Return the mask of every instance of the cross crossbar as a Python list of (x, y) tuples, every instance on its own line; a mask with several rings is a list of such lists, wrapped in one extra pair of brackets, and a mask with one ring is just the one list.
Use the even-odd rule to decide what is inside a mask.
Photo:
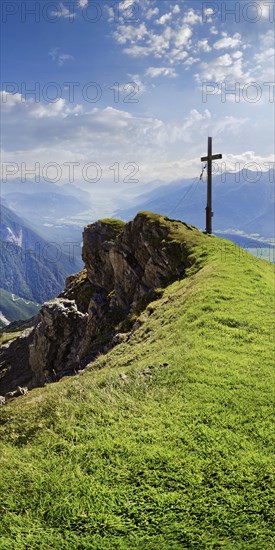
[[(215, 154), (217, 155), (212, 155), (212, 160), (215, 160), (222, 159), (222, 154)], [(207, 156), (203, 157), (201, 157), (201, 161), (204, 162), (208, 161), (209, 157)]]

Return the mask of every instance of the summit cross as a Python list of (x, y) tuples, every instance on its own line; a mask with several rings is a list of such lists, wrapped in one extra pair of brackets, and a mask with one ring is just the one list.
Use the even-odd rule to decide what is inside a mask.
[(222, 159), (222, 154), (218, 154), (214, 155), (212, 153), (212, 137), (208, 137), (208, 155), (204, 157), (200, 157), (202, 162), (207, 162), (207, 195), (206, 218), (206, 234), (212, 234), (212, 219), (213, 215), (212, 206), (212, 164), (213, 160)]

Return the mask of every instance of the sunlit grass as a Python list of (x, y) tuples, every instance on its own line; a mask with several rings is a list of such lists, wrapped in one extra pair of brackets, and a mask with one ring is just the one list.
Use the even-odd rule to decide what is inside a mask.
[[(204, 251), (201, 270), (169, 286), (158, 300), (151, 303), (141, 315), (142, 324), (129, 342), (120, 345), (101, 357), (80, 375), (32, 392), (1, 408), (0, 549), (39, 549), (146, 550), (215, 549), (256, 550), (274, 548), (272, 508), (272, 420), (274, 344), (273, 331), (274, 282), (272, 265), (246, 254), (236, 257), (235, 245), (212, 237)], [(195, 242), (193, 254), (202, 254)]]

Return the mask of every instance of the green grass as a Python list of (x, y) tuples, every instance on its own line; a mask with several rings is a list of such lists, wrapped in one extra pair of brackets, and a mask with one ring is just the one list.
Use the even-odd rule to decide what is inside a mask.
[(236, 245), (213, 237), (201, 237), (190, 244), (201, 268), (196, 274), (191, 268), (187, 279), (171, 284), (159, 299), (149, 304), (141, 314), (141, 326), (128, 343), (123, 343), (101, 357), (82, 374), (31, 392), (1, 408), (0, 549), (4, 549), (179, 550), (183, 549), (270, 550), (274, 547), (272, 508), (272, 448), (272, 419), (274, 343), (272, 335), (274, 292), (273, 266), (248, 254), (236, 255)]
[[(104, 218), (106, 219), (101, 219), (100, 222), (105, 225), (107, 225), (113, 228), (113, 230), (119, 234), (123, 229), (126, 223), (121, 220), (113, 218)], [(85, 227), (89, 227), (94, 224), (90, 224)]]
[(106, 225), (110, 225), (114, 228), (120, 229), (119, 230), (124, 228), (125, 224), (126, 223), (121, 220), (113, 218), (104, 218), (106, 219), (102, 219), (101, 222)]
[(18, 335), (19, 336), (21, 331), (8, 332), (4, 332), (6, 331), (2, 329), (2, 331), (0, 334), (0, 346), (6, 343), (11, 340), (15, 339)]

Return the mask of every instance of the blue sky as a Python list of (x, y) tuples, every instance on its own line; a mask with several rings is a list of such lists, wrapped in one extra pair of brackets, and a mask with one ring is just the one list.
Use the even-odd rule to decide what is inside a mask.
[[(215, 152), (223, 152), (226, 170), (255, 162), (265, 168), (274, 160), (274, 1), (208, 2), (182, 0), (176, 1), (141, 0), (117, 2), (82, 0), (63, 2), (43, 0), (38, 2), (2, 2), (2, 45), (4, 52), (2, 59), (2, 162), (12, 165), (8, 169), (17, 178), (25, 167), (30, 168), (39, 162), (39, 172), (52, 163), (58, 164), (61, 170), (46, 168), (47, 177), (61, 177), (61, 181), (68, 181), (69, 167), (63, 163), (77, 163), (72, 169), (75, 181), (81, 181), (86, 163), (96, 163), (102, 175), (100, 185), (112, 180), (119, 165), (119, 177), (123, 179), (139, 169), (137, 177), (141, 184), (155, 179), (167, 182), (179, 178), (199, 175), (201, 167), (200, 158), (206, 151), (207, 135), (213, 135)], [(92, 180), (100, 172), (92, 167), (84, 173)], [(237, 96), (224, 93), (226, 89), (237, 90)], [(35, 8), (35, 15), (26, 12)], [(234, 7), (235, 15), (229, 13)]]

